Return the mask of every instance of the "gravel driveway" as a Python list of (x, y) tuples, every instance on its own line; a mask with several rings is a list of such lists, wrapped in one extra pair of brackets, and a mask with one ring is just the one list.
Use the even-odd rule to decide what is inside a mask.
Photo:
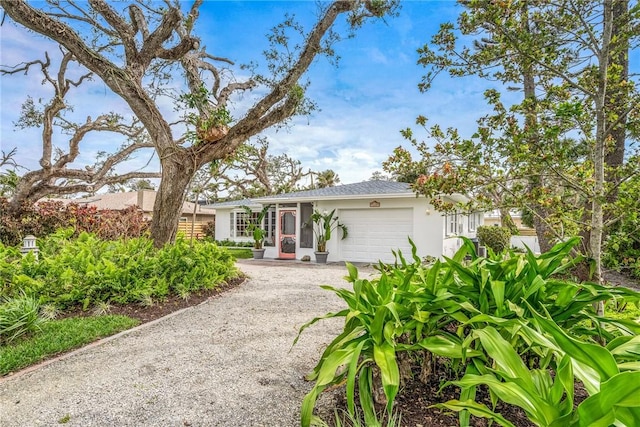
[(239, 266), (250, 278), (245, 283), (217, 298), (123, 333), (31, 370), (0, 380), (0, 426), (59, 426), (64, 422), (70, 426), (298, 426), (300, 401), (311, 386), (302, 378), (313, 368), (323, 349), (339, 330), (342, 321), (334, 319), (317, 324), (305, 332), (295, 347), (290, 348), (300, 326), (315, 316), (344, 307), (333, 293), (319, 289), (319, 284), (348, 285), (342, 278), (346, 273), (344, 266), (290, 265), (262, 265), (246, 261)]

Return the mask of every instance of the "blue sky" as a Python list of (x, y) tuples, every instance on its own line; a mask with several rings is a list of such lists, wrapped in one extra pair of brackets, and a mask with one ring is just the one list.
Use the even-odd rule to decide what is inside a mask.
[[(344, 39), (334, 47), (341, 59), (337, 68), (322, 57), (313, 64), (308, 75), (311, 82), (308, 94), (320, 107), (310, 117), (297, 117), (288, 129), (268, 130), (272, 154), (286, 153), (302, 162), (303, 166), (315, 170), (334, 169), (344, 184), (368, 179), (375, 170), (382, 171), (381, 164), (397, 145), (407, 144), (398, 131), (414, 124), (416, 116), (421, 114), (444, 127), (454, 126), (460, 129), (463, 135), (473, 132), (476, 119), (488, 111), (481, 95), (488, 85), (475, 79), (452, 79), (442, 74), (430, 92), (423, 94), (416, 89), (424, 70), (418, 65), (416, 49), (429, 40), (442, 22), (455, 20), (460, 10), (453, 0), (405, 2), (398, 17), (367, 24), (357, 32), (354, 38)], [(267, 46), (266, 35), (271, 27), (282, 20), (286, 13), (293, 13), (307, 29), (315, 19), (317, 7), (315, 1), (205, 1), (196, 31), (212, 54), (229, 58), (240, 64), (252, 60), (264, 63), (261, 53)], [(51, 89), (41, 85), (42, 77), (35, 69), (27, 75), (3, 76), (0, 80), (2, 114), (0, 118), (0, 147), (6, 152), (17, 146), (16, 162), (31, 169), (37, 167), (41, 149), (39, 130), (15, 130), (13, 124), (19, 115), (19, 107), (28, 94), (35, 98), (46, 97)], [(58, 51), (54, 43), (21, 29), (8, 19), (0, 29), (0, 64), (9, 65), (44, 57), (45, 49), (54, 56)], [(97, 79), (73, 91), (70, 101), (75, 107), (72, 117), (85, 118), (112, 110), (128, 114), (128, 107), (119, 99), (111, 95), (105, 85)], [(79, 165), (92, 164), (98, 151), (112, 149), (120, 142), (100, 135), (88, 139), (82, 144)], [(127, 170), (144, 168), (151, 154), (139, 155), (125, 166)], [(165, 110), (169, 116), (175, 113), (168, 102)], [(236, 102), (239, 109), (248, 99), (241, 99)], [(157, 161), (152, 157), (150, 168), (157, 167)], [(181, 82), (178, 78), (175, 83), (178, 88)]]

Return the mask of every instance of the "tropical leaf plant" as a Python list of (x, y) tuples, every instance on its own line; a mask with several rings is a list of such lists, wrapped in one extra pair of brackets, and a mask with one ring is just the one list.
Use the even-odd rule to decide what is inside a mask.
[[(571, 257), (571, 250), (580, 240), (570, 239), (555, 246), (547, 253), (537, 256), (530, 251), (523, 254), (511, 251), (488, 259), (478, 257), (471, 240), (463, 239), (462, 247), (453, 257), (435, 261), (432, 265), (423, 265), (412, 242), (412, 255), (409, 260), (397, 251), (395, 264), (378, 264), (379, 276), (370, 280), (359, 278), (357, 269), (348, 263), (346, 280), (352, 285), (352, 290), (327, 286), (322, 287), (335, 293), (347, 304), (345, 309), (316, 318), (301, 327), (300, 332), (322, 319), (340, 317), (345, 319), (344, 329), (327, 347), (308, 379), (316, 382), (302, 404), (302, 426), (318, 421), (312, 414), (318, 395), (328, 388), (340, 385), (346, 386), (347, 408), (352, 416), (356, 408), (355, 397), (357, 393), (365, 421), (375, 422), (374, 396), (382, 389), (389, 415), (402, 380), (402, 354), (421, 352), (424, 372), (432, 372), (436, 356), (447, 359), (452, 370), (466, 373), (460, 400), (468, 404), (452, 403), (460, 412), (460, 425), (468, 425), (470, 414), (486, 411), (473, 402), (476, 386), (470, 379), (490, 381), (487, 376), (497, 375), (490, 369), (494, 353), (500, 351), (491, 328), (511, 350), (501, 357), (509, 359), (517, 356), (519, 373), (523, 374), (535, 366), (536, 387), (552, 386), (545, 370), (555, 363), (556, 354), (565, 354), (551, 336), (537, 327), (538, 311), (548, 313), (550, 320), (572, 340), (595, 346), (599, 336), (609, 340), (621, 367), (629, 371), (635, 367), (638, 342), (633, 337), (640, 329), (634, 322), (598, 317), (593, 309), (593, 303), (613, 298), (638, 300), (639, 294), (626, 289), (612, 289), (592, 284), (578, 284), (554, 278), (572, 267), (579, 259)], [(571, 356), (571, 375), (588, 381), (596, 375), (594, 369)], [(561, 403), (556, 391), (549, 404), (544, 398), (540, 405), (548, 404), (557, 409)], [(541, 423), (558, 415), (532, 412)], [(527, 382), (527, 389), (536, 388)], [(571, 382), (560, 377), (558, 381)], [(518, 378), (514, 371), (510, 377)], [(498, 375), (499, 382), (505, 379)]]
[(40, 305), (36, 299), (23, 293), (19, 297), (11, 298), (6, 297), (0, 300), (0, 344), (8, 344), (22, 336), (37, 331), (46, 320), (40, 314)]
[[(530, 421), (539, 426), (604, 426), (617, 425), (636, 426), (640, 420), (640, 370), (621, 372), (613, 354), (606, 348), (587, 342), (581, 342), (570, 337), (553, 321), (536, 315), (536, 319), (542, 331), (547, 333), (554, 344), (554, 369), (529, 369), (518, 354), (493, 326), (472, 332), (474, 339), (478, 339), (491, 356), (492, 363), (482, 367), (482, 375), (467, 374), (461, 380), (451, 382), (463, 390), (474, 389), (481, 385), (487, 386), (496, 399), (523, 409)], [(475, 415), (491, 419), (501, 425), (508, 426), (513, 425), (484, 405), (473, 401), (452, 400), (435, 406), (456, 411), (469, 410)], [(590, 396), (574, 407), (574, 390), (576, 377), (583, 381)], [(629, 344), (632, 355), (638, 349), (634, 339), (622, 340)], [(536, 344), (548, 346), (549, 341), (541, 340)], [(581, 374), (588, 371), (596, 373), (588, 376)], [(523, 324), (523, 329), (529, 328)]]

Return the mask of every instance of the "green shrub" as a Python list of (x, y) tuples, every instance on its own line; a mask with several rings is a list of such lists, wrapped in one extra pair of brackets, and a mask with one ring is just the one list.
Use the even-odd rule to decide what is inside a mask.
[(615, 231), (606, 238), (603, 261), (608, 267), (624, 273), (636, 278), (640, 278), (640, 238), (637, 231), (640, 227), (640, 219), (632, 226), (624, 221), (618, 225), (618, 230)]
[[(492, 360), (484, 365), (478, 364), (478, 372), (465, 375), (461, 380), (450, 382), (472, 395), (479, 385), (487, 386), (495, 398), (523, 409), (529, 420), (539, 426), (571, 426), (618, 425), (635, 426), (640, 418), (640, 370), (637, 366), (640, 337), (624, 337), (613, 341), (606, 347), (578, 341), (571, 338), (550, 319), (537, 317), (534, 328), (521, 324), (524, 333), (533, 338), (533, 344), (553, 348), (551, 369), (532, 369), (525, 365), (518, 354), (496, 329), (490, 326), (474, 332), (473, 337), (481, 341), (483, 347), (488, 350)], [(453, 400), (436, 406), (457, 411), (468, 410), (475, 415), (491, 419), (504, 426), (513, 425), (483, 404), (472, 401)], [(574, 384), (577, 379), (581, 380), (590, 396), (578, 404), (574, 404)]]
[(26, 334), (32, 333), (38, 330), (45, 320), (39, 314), (40, 306), (38, 302), (35, 298), (24, 295), (13, 298), (4, 298), (0, 303), (0, 344), (7, 344)]
[[(640, 175), (637, 174), (621, 183), (618, 193), (618, 198), (614, 206), (616, 213), (611, 216), (620, 218), (614, 223), (605, 238), (603, 262), (609, 267), (636, 278), (640, 278)], [(640, 161), (640, 158), (629, 159), (629, 164)]]
[(245, 247), (252, 248), (253, 246), (253, 242), (251, 241), (233, 241), (226, 239), (224, 240), (218, 240), (214, 242), (219, 246), (226, 247)]
[(495, 254), (501, 253), (510, 247), (511, 234), (508, 228), (504, 227), (490, 226), (480, 226), (477, 230), (477, 235), (480, 245), (490, 248)]
[[(490, 372), (497, 349), (490, 341), (480, 339), (484, 329), (491, 327), (507, 342), (511, 352), (519, 355), (526, 366), (535, 366), (542, 370), (553, 369), (554, 357), (562, 351), (550, 345), (553, 339), (548, 332), (528, 327), (539, 322), (538, 312), (543, 313), (570, 338), (590, 346), (603, 339), (611, 342), (640, 334), (640, 325), (631, 321), (598, 317), (593, 308), (594, 303), (615, 298), (638, 302), (640, 294), (623, 288), (607, 288), (590, 283), (578, 284), (553, 278), (579, 262), (580, 258), (571, 259), (570, 252), (580, 239), (574, 238), (557, 245), (549, 252), (536, 256), (529, 251), (522, 255), (512, 251), (489, 258), (476, 257), (472, 242), (467, 239), (453, 258), (426, 266), (413, 250), (413, 263), (408, 263), (399, 252), (395, 265), (379, 265), (380, 276), (372, 279), (361, 279), (354, 265), (347, 265), (352, 290), (323, 286), (339, 295), (347, 304), (343, 310), (314, 319), (302, 326), (300, 332), (323, 318), (345, 317), (344, 329), (327, 347), (309, 378), (316, 383), (302, 402), (301, 421), (303, 427), (319, 421), (312, 416), (316, 400), (324, 389), (345, 383), (348, 413), (355, 414), (355, 396), (359, 395), (366, 424), (375, 422), (374, 397), (381, 389), (387, 401), (387, 412), (391, 412), (406, 360), (422, 360), (422, 371), (429, 374), (445, 368), (453, 378), (459, 373), (474, 375)], [(474, 398), (476, 385), (463, 385), (460, 396), (461, 402)], [(460, 425), (469, 425), (469, 406), (460, 415)], [(624, 350), (640, 360), (640, 354), (629, 348)], [(373, 379), (380, 377), (380, 385)], [(436, 368), (445, 359), (444, 366)]]
[(82, 233), (75, 239), (71, 237), (73, 230), (61, 230), (40, 241), (40, 255), (38, 261), (31, 255), (11, 261), (0, 261), (0, 277), (6, 281), (3, 288), (6, 293), (14, 296), (23, 291), (38, 298), (41, 303), (55, 304), (59, 309), (80, 306), (85, 309), (100, 303), (122, 303), (142, 302), (146, 304), (165, 298), (171, 293), (186, 297), (190, 293), (202, 289), (209, 289), (236, 276), (237, 272), (233, 257), (226, 250), (208, 242), (193, 242), (192, 247), (186, 240), (178, 239), (175, 244), (167, 245), (159, 250), (155, 249), (151, 240), (147, 238), (134, 238), (110, 241), (100, 239), (94, 234)]

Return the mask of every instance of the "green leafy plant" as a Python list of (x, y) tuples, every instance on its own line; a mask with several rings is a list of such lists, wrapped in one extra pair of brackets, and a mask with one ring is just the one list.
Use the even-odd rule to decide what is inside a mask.
[[(417, 255), (414, 243), (411, 263), (398, 251), (394, 265), (379, 264), (380, 276), (369, 280), (359, 278), (357, 269), (349, 263), (347, 280), (354, 290), (324, 286), (346, 301), (346, 309), (313, 319), (301, 328), (300, 333), (320, 319), (340, 317), (345, 319), (344, 329), (328, 346), (308, 379), (316, 382), (303, 401), (301, 413), (303, 427), (319, 421), (312, 413), (317, 398), (325, 389), (342, 384), (346, 386), (347, 408), (352, 416), (356, 408), (355, 396), (359, 394), (359, 404), (367, 424), (375, 420), (374, 400), (381, 389), (389, 414), (406, 370), (407, 359), (421, 360), (421, 380), (436, 371), (438, 360), (446, 359), (444, 368), (455, 378), (457, 372), (472, 375), (490, 374), (492, 355), (498, 350), (490, 341), (479, 339), (487, 328), (494, 328), (526, 366), (546, 370), (554, 358), (551, 345), (533, 345), (536, 338), (546, 343), (550, 339), (526, 326), (537, 321), (537, 311), (545, 312), (574, 339), (593, 345), (602, 337), (615, 343), (617, 338), (640, 334), (640, 325), (631, 321), (596, 316), (592, 303), (615, 298), (637, 301), (640, 294), (623, 288), (607, 288), (593, 284), (577, 284), (553, 278), (572, 267), (581, 258), (572, 258), (569, 253), (580, 240), (576, 238), (558, 244), (547, 253), (536, 256), (530, 251), (523, 254), (510, 251), (487, 258), (478, 257), (472, 242), (468, 238), (455, 256), (426, 266)], [(460, 425), (468, 425), (470, 414), (486, 411), (476, 405), (461, 410)], [(461, 392), (461, 401), (474, 400), (475, 386), (467, 385)]]
[(253, 238), (254, 242), (253, 246), (255, 250), (263, 248), (263, 243), (267, 233), (262, 224), (267, 213), (272, 205), (265, 205), (258, 214), (256, 217), (253, 211), (249, 206), (242, 206), (246, 214), (247, 222), (246, 233)]
[(316, 247), (318, 252), (326, 252), (326, 244), (332, 238), (332, 233), (338, 230), (342, 231), (342, 239), (345, 239), (348, 235), (348, 230), (345, 224), (340, 223), (338, 217), (334, 215), (335, 213), (335, 209), (329, 212), (325, 211), (321, 212), (315, 209), (310, 218), (314, 225), (314, 235), (316, 239)]
[[(380, 386), (387, 403), (387, 411), (391, 415), (393, 403), (401, 382), (399, 353), (425, 350), (438, 356), (459, 358), (463, 356), (461, 339), (446, 328), (454, 320), (450, 313), (460, 310), (460, 305), (447, 298), (446, 289), (439, 289), (438, 282), (440, 262), (436, 261), (436, 269), (429, 270), (424, 267), (413, 246), (414, 263), (408, 265), (400, 253), (401, 267), (381, 266), (379, 279), (361, 279), (355, 266), (347, 264), (348, 275), (345, 279), (353, 285), (353, 291), (327, 286), (322, 288), (335, 292), (348, 306), (343, 310), (313, 319), (300, 329), (300, 333), (321, 319), (336, 317), (345, 317), (344, 330), (328, 346), (308, 379), (316, 382), (303, 401), (301, 415), (302, 426), (307, 426), (318, 421), (313, 415), (313, 408), (320, 393), (327, 388), (345, 382), (349, 414), (355, 414), (355, 392), (357, 388), (366, 425), (375, 425), (377, 417), (374, 407), (374, 396)], [(381, 384), (376, 383), (379, 376)]]
[(5, 281), (3, 288), (6, 295), (16, 296), (22, 291), (37, 298), (40, 302), (54, 305), (62, 310), (79, 306), (84, 309), (105, 307), (109, 304), (125, 304), (133, 302), (161, 300), (171, 293), (183, 295), (202, 289), (210, 289), (236, 276), (237, 272), (233, 256), (224, 249), (210, 242), (195, 242), (192, 247), (185, 239), (178, 238), (174, 244), (165, 246), (158, 251), (149, 238), (133, 238), (114, 241), (102, 240), (94, 234), (84, 233), (73, 239), (73, 230), (61, 230), (49, 237), (41, 240), (39, 261), (29, 256), (6, 260), (0, 259), (0, 276)]
[(501, 253), (510, 247), (511, 232), (507, 227), (487, 226), (480, 226), (477, 230), (477, 236), (481, 245), (491, 249), (495, 253)]
[(35, 298), (23, 294), (13, 298), (3, 298), (0, 302), (0, 344), (7, 344), (12, 342), (20, 337), (39, 330), (45, 320), (39, 313), (40, 305)]
[(186, 94), (180, 96), (179, 101), (188, 109), (197, 111), (189, 112), (184, 116), (187, 122), (195, 127), (195, 132), (192, 131), (188, 132), (188, 136), (194, 137), (197, 143), (209, 142), (213, 142), (222, 138), (228, 130), (228, 126), (233, 120), (229, 111), (226, 107), (222, 105), (215, 107), (211, 102), (212, 95), (206, 87), (202, 84), (198, 89)]
[[(493, 362), (489, 365), (480, 365), (480, 374), (468, 374), (453, 384), (467, 390), (482, 385), (486, 386), (497, 399), (522, 408), (531, 422), (539, 426), (608, 426), (614, 424), (630, 426), (637, 425), (640, 418), (640, 372), (636, 364), (624, 364), (616, 360), (616, 355), (623, 361), (622, 354), (636, 362), (640, 359), (640, 339), (636, 336), (621, 340), (605, 348), (571, 338), (554, 321), (537, 316), (537, 323), (545, 335), (521, 325), (527, 335), (534, 338), (534, 344), (551, 347), (553, 351), (553, 369), (529, 369), (523, 362), (520, 356), (495, 328), (490, 326), (473, 332), (473, 338), (480, 340)], [(492, 419), (504, 427), (514, 425), (483, 405), (470, 400), (464, 401), (454, 400), (436, 406), (456, 411), (469, 410), (475, 415)], [(577, 376), (589, 391), (590, 397), (575, 406), (574, 401), (574, 383)]]

